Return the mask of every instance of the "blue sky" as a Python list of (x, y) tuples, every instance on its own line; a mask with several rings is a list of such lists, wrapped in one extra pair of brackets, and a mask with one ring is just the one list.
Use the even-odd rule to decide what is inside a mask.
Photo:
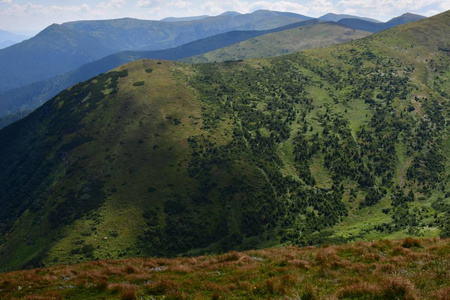
[(450, 9), (450, 0), (286, 0), (282, 1), (264, 0), (224, 0), (220, 1), (202, 0), (112, 0), (95, 1), (89, 0), (0, 0), (0, 29), (11, 31), (31, 31), (38, 32), (53, 23), (60, 23), (77, 20), (106, 19), (128, 17), (156, 20), (171, 16), (217, 15), (225, 11), (237, 11), (241, 13), (248, 13), (258, 9), (266, 9), (293, 12), (314, 17), (317, 17), (329, 12), (353, 14), (373, 18), (384, 21), (407, 12), (411, 12), (430, 16)]

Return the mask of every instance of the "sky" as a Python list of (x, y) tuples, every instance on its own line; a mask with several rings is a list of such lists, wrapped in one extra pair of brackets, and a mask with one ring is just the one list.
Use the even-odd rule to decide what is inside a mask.
[(23, 33), (36, 33), (54, 23), (60, 24), (68, 21), (83, 20), (112, 19), (116, 18), (129, 17), (150, 20), (159, 20), (166, 17), (177, 17), (207, 15), (217, 15), (227, 11), (236, 11), (242, 13), (249, 13), (259, 9), (265, 9), (292, 12), (313, 17), (319, 17), (329, 12), (350, 14), (377, 19), (381, 21), (386, 21), (407, 12), (415, 13), (427, 16), (431, 16), (450, 9), (450, 0), (286, 0), (282, 1), (264, 0), (223, 0), (219, 1), (203, 0), (107, 0), (100, 1), (84, 0), (27, 0), (0, 0), (0, 30), (4, 30)]

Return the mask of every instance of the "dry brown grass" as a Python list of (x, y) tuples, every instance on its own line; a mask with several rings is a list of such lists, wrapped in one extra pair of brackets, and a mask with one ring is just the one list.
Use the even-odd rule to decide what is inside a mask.
[(309, 270), (310, 268), (309, 263), (307, 261), (298, 259), (293, 259), (288, 261), (289, 264), (297, 268), (305, 270)]
[(397, 246), (393, 248), (391, 252), (391, 255), (396, 256), (405, 256), (411, 253), (411, 251), (409, 249), (401, 247), (402, 246)]
[(450, 300), (450, 285), (449, 287), (445, 287), (434, 292), (431, 296), (438, 300)]
[(390, 264), (380, 264), (376, 266), (376, 271), (380, 274), (393, 274), (395, 273), (397, 269), (394, 265)]
[(180, 287), (180, 283), (171, 280), (165, 279), (161, 280), (160, 280), (147, 284), (145, 287), (146, 293), (150, 295), (156, 295), (173, 294), (177, 292)]
[(331, 248), (327, 248), (323, 249), (319, 249), (315, 257), (316, 266), (317, 265), (326, 267), (330, 267), (340, 261), (340, 259), (337, 255), (335, 250)]
[(172, 267), (171, 266), (171, 271), (181, 274), (186, 274), (191, 273), (195, 270), (193, 268), (187, 265), (177, 265)]
[(362, 299), (362, 298), (367, 299), (379, 299), (382, 295), (382, 287), (377, 284), (372, 284), (364, 282), (354, 284), (350, 285), (343, 288), (338, 291), (337, 295), (339, 298)]
[(384, 281), (384, 286), (383, 295), (385, 298), (390, 297), (395, 299), (399, 299), (410, 300), (418, 299), (416, 290), (413, 283), (412, 283), (407, 279), (403, 277), (393, 277), (395, 278), (388, 279)]
[(410, 238), (405, 238), (402, 243), (402, 247), (407, 248), (418, 247), (422, 247), (422, 241), (416, 238), (412, 238), (408, 237)]
[(87, 291), (92, 299), (133, 299), (155, 297), (170, 299), (217, 299), (240, 298), (309, 299), (449, 299), (450, 291), (450, 241), (443, 239), (405, 239), (397, 241), (379, 241), (372, 243), (358, 243), (345, 245), (301, 248), (295, 247), (274, 248), (244, 252), (232, 252), (221, 255), (168, 259), (161, 258), (149, 259), (134, 259), (99, 261), (75, 265), (6, 273), (0, 273), (0, 299), (63, 299), (67, 296)]
[(319, 299), (319, 297), (318, 288), (312, 285), (312, 284), (308, 284), (304, 286), (302, 292), (300, 299), (307, 300), (314, 300)]
[(136, 290), (137, 290), (137, 286), (132, 284), (126, 283), (113, 283), (108, 285), (107, 289), (120, 294), (120, 298), (124, 300), (132, 300), (137, 299)]
[(128, 284), (124, 286), (123, 286), (120, 292), (120, 298), (123, 300), (132, 300), (137, 299), (136, 290), (137, 289), (134, 285)]

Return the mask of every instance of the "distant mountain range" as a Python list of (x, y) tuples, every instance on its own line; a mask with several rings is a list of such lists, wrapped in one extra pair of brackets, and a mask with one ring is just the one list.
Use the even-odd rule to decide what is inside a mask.
[(338, 24), (354, 29), (366, 28), (371, 32), (417, 19), (422, 16), (407, 14), (385, 23), (370, 22), (365, 18), (346, 15), (327, 14), (318, 19), (291, 13), (267, 11), (260, 10), (250, 14), (241, 14), (234, 12), (227, 12), (216, 17), (202, 16), (195, 17), (191, 20), (183, 19), (166, 19), (162, 21), (147, 21), (132, 19), (124, 19), (100, 21), (84, 21), (65, 23), (61, 25), (51, 25), (33, 38), (0, 51), (0, 68), (7, 70), (0, 82), (0, 118), (13, 113), (0, 121), (0, 127), (24, 114), (15, 112), (34, 109), (63, 89), (81, 81), (116, 67), (123, 63), (142, 58), (166, 59), (175, 60), (205, 53), (265, 34), (281, 31), (302, 25), (299, 21), (318, 22), (329, 19), (338, 20)]
[(395, 18), (394, 18), (387, 22), (383, 23), (375, 23), (368, 20), (361, 19), (349, 18), (339, 19), (338, 23), (342, 25), (347, 26), (354, 29), (366, 31), (375, 33), (384, 30), (400, 25), (411, 22), (419, 20), (425, 18), (424, 16), (408, 13), (407, 13)]
[(334, 22), (320, 22), (316, 24), (309, 24), (304, 26), (287, 29), (279, 32), (271, 33), (245, 40), (241, 42), (209, 52), (184, 59), (181, 61), (193, 63), (201, 63), (231, 61), (252, 58), (256, 58), (271, 57), (296, 52), (303, 50), (310, 49), (346, 42), (364, 37), (372, 33), (356, 30), (338, 24)]
[(61, 25), (53, 24), (34, 37), (30, 39), (0, 51), (0, 69), (9, 70), (0, 83), (0, 91), (10, 89), (50, 78), (77, 68), (84, 64), (120, 51), (131, 50), (159, 50), (178, 46), (199, 39), (234, 30), (266, 30), (305, 20), (311, 18), (300, 15), (260, 10), (250, 14), (209, 17), (204, 19), (187, 22), (168, 22), (139, 20), (130, 18), (111, 20), (89, 21), (81, 21), (66, 23)]
[(367, 21), (374, 23), (381, 23), (381, 22), (375, 19), (368, 18), (351, 15), (345, 14), (339, 14), (329, 13), (318, 18), (321, 20), (326, 21), (328, 21), (337, 22), (343, 19), (357, 19)]
[(21, 35), (6, 31), (2, 30), (0, 30), (0, 49), (2, 49), (8, 47), (12, 45), (20, 42), (28, 38), (27, 36)]
[(183, 22), (194, 21), (203, 19), (211, 17), (212, 16), (205, 15), (201, 15), (203, 16), (184, 17), (168, 17), (160, 20), (163, 22)]

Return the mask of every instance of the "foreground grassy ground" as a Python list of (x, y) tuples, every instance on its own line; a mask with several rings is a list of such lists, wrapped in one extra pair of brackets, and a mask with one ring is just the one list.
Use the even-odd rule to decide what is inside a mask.
[(22, 271), (0, 274), (0, 299), (198, 299), (260, 298), (287, 299), (449, 299), (450, 289), (450, 239), (418, 239), (408, 238), (396, 241), (384, 240), (373, 242), (361, 242), (353, 244), (301, 248), (297, 247), (287, 247), (241, 252), (231, 252), (223, 255), (168, 259), (160, 258), (97, 261), (80, 264)]

